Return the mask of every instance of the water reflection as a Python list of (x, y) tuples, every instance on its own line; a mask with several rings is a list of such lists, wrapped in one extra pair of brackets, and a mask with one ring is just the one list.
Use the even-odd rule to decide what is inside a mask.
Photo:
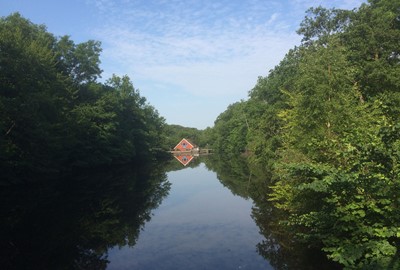
[(174, 158), (184, 166), (186, 166), (193, 160), (195, 156), (190, 154), (174, 154)]
[(0, 191), (0, 239), (0, 264), (3, 269), (106, 269), (108, 262), (107, 248), (114, 246), (135, 246), (140, 231), (143, 226), (151, 217), (151, 211), (158, 206), (169, 191), (171, 185), (166, 180), (166, 173), (155, 165), (152, 169), (118, 168), (76, 175), (63, 179), (44, 180), (11, 187), (3, 187)]
[(175, 159), (165, 165), (155, 164), (138, 168), (117, 168), (68, 176), (62, 179), (43, 180), (2, 188), (0, 192), (0, 264), (2, 269), (128, 269), (133, 266), (143, 269), (178, 269), (178, 264), (183, 269), (206, 269), (202, 262), (207, 262), (210, 269), (230, 269), (240, 267), (250, 269), (306, 269), (335, 269), (336, 265), (330, 264), (320, 252), (306, 248), (278, 225), (282, 214), (274, 208), (268, 200), (267, 194), (270, 182), (263, 170), (238, 157), (220, 157), (213, 155), (206, 158), (191, 158), (185, 165)]
[(340, 266), (328, 260), (318, 247), (314, 248), (310, 248), (299, 242), (295, 238), (290, 232), (283, 230), (279, 220), (282, 220), (282, 212), (275, 208), (268, 199), (269, 187), (271, 181), (265, 176), (271, 174), (264, 171), (262, 167), (250, 163), (244, 158), (238, 156), (224, 157), (219, 157), (215, 155), (204, 161), (208, 168), (216, 172), (221, 183), (228, 188), (234, 193), (245, 198), (250, 198), (254, 201), (254, 205), (252, 209), (252, 216), (265, 239), (257, 244), (257, 251), (261, 255), (277, 270), (328, 270), (341, 269)]
[(256, 252), (256, 245), (264, 238), (259, 234), (259, 230), (251, 217), (251, 210), (253, 202), (234, 195), (217, 180), (215, 173), (207, 169), (204, 163), (192, 168), (184, 167), (174, 159), (173, 161), (183, 169), (168, 172), (168, 179), (171, 183), (170, 194), (154, 212), (154, 216), (151, 221), (147, 223), (135, 247), (111, 248), (109, 252), (109, 269), (175, 269), (193, 270), (202, 269), (272, 269), (267, 261)]

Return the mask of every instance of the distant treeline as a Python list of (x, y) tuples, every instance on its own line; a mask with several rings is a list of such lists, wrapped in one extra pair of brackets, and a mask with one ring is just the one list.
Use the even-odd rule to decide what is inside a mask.
[(210, 143), (216, 152), (232, 155), (246, 153), (252, 162), (263, 165), (272, 190), (266, 196), (282, 214), (279, 224), (300, 241), (304, 241), (308, 245), (321, 247), (331, 260), (338, 262), (347, 269), (400, 269), (400, 0), (370, 0), (355, 10), (329, 9), (321, 7), (310, 8), (298, 31), (303, 38), (301, 45), (289, 51), (283, 60), (265, 77), (260, 77), (254, 88), (250, 91), (248, 100), (232, 104), (216, 119), (214, 127), (204, 131), (205, 140)]
[(151, 160), (165, 152), (166, 147), (163, 134), (165, 121), (158, 113), (134, 87), (128, 76), (113, 76), (104, 83), (96, 82), (101, 73), (99, 65), (101, 48), (99, 42), (91, 40), (76, 45), (68, 36), (56, 37), (47, 31), (45, 26), (34, 24), (17, 13), (0, 19), (0, 163), (2, 178), (11, 178), (21, 174), (57, 172), (73, 168), (85, 168), (98, 166)]
[(165, 135), (164, 140), (164, 144), (169, 147), (170, 151), (171, 150), (184, 138), (188, 139), (195, 144), (200, 147), (207, 147), (207, 143), (206, 139), (204, 135), (204, 130), (200, 130), (196, 128), (186, 127), (180, 125), (172, 124), (167, 124), (164, 128), (164, 133)]

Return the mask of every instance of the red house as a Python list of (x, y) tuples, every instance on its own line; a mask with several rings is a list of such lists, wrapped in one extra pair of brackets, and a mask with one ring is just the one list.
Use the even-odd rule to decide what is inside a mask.
[(190, 155), (176, 155), (174, 156), (181, 164), (185, 166), (191, 162), (194, 157), (195, 156), (193, 156), (189, 154)]
[(188, 140), (184, 138), (174, 147), (174, 151), (189, 151), (198, 150), (198, 147), (194, 144)]

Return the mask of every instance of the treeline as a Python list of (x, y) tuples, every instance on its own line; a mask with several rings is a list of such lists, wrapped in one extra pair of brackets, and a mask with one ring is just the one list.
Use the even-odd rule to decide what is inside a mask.
[(0, 19), (0, 162), (2, 179), (12, 178), (21, 174), (58, 172), (70, 168), (85, 168), (113, 164), (151, 160), (163, 152), (163, 129), (165, 121), (158, 113), (134, 87), (128, 76), (113, 76), (103, 84), (96, 80), (101, 76), (100, 59), (101, 48), (99, 42), (91, 40), (76, 45), (68, 36), (56, 37), (47, 31), (44, 25), (35, 25), (17, 13)]
[(166, 124), (164, 128), (164, 132), (163, 144), (167, 149), (171, 150), (184, 138), (188, 139), (192, 142), (201, 147), (206, 147), (206, 142), (203, 135), (204, 131), (196, 128), (186, 127), (180, 125), (172, 124)]
[(310, 8), (298, 31), (303, 37), (301, 45), (289, 51), (283, 60), (265, 77), (260, 77), (255, 87), (250, 91), (248, 100), (232, 104), (216, 119), (214, 127), (204, 133), (217, 152), (231, 155), (246, 152), (253, 163), (262, 164), (268, 175), (272, 190), (267, 197), (282, 214), (280, 224), (299, 241), (321, 248), (331, 260), (338, 262), (347, 269), (400, 269), (400, 78), (400, 0), (370, 0), (355, 10), (327, 9), (322, 7)]

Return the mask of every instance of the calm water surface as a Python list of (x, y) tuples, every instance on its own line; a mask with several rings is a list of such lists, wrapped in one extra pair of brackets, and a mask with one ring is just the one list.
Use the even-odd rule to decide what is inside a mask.
[(21, 181), (10, 184), (0, 181), (0, 268), (9, 270), (30, 269), (91, 269), (95, 270), (114, 269), (218, 269), (333, 270), (342, 269), (327, 261), (326, 256), (318, 250), (307, 249), (301, 242), (297, 243), (278, 225), (282, 214), (276, 211), (266, 197), (269, 183), (264, 175), (240, 159), (211, 157), (193, 160), (187, 168), (176, 160), (164, 163), (106, 168), (90, 171), (78, 172), (54, 179), (33, 178), (29, 181)]
[(234, 195), (220, 183), (215, 172), (209, 171), (203, 163), (196, 167), (167, 173), (167, 179), (172, 184), (168, 195), (157, 209), (153, 210), (151, 220), (145, 224), (135, 246), (113, 247), (108, 250), (108, 264), (107, 269), (273, 269), (266, 260), (257, 253), (255, 246), (263, 240), (258, 228), (251, 217), (251, 210), (253, 202)]

